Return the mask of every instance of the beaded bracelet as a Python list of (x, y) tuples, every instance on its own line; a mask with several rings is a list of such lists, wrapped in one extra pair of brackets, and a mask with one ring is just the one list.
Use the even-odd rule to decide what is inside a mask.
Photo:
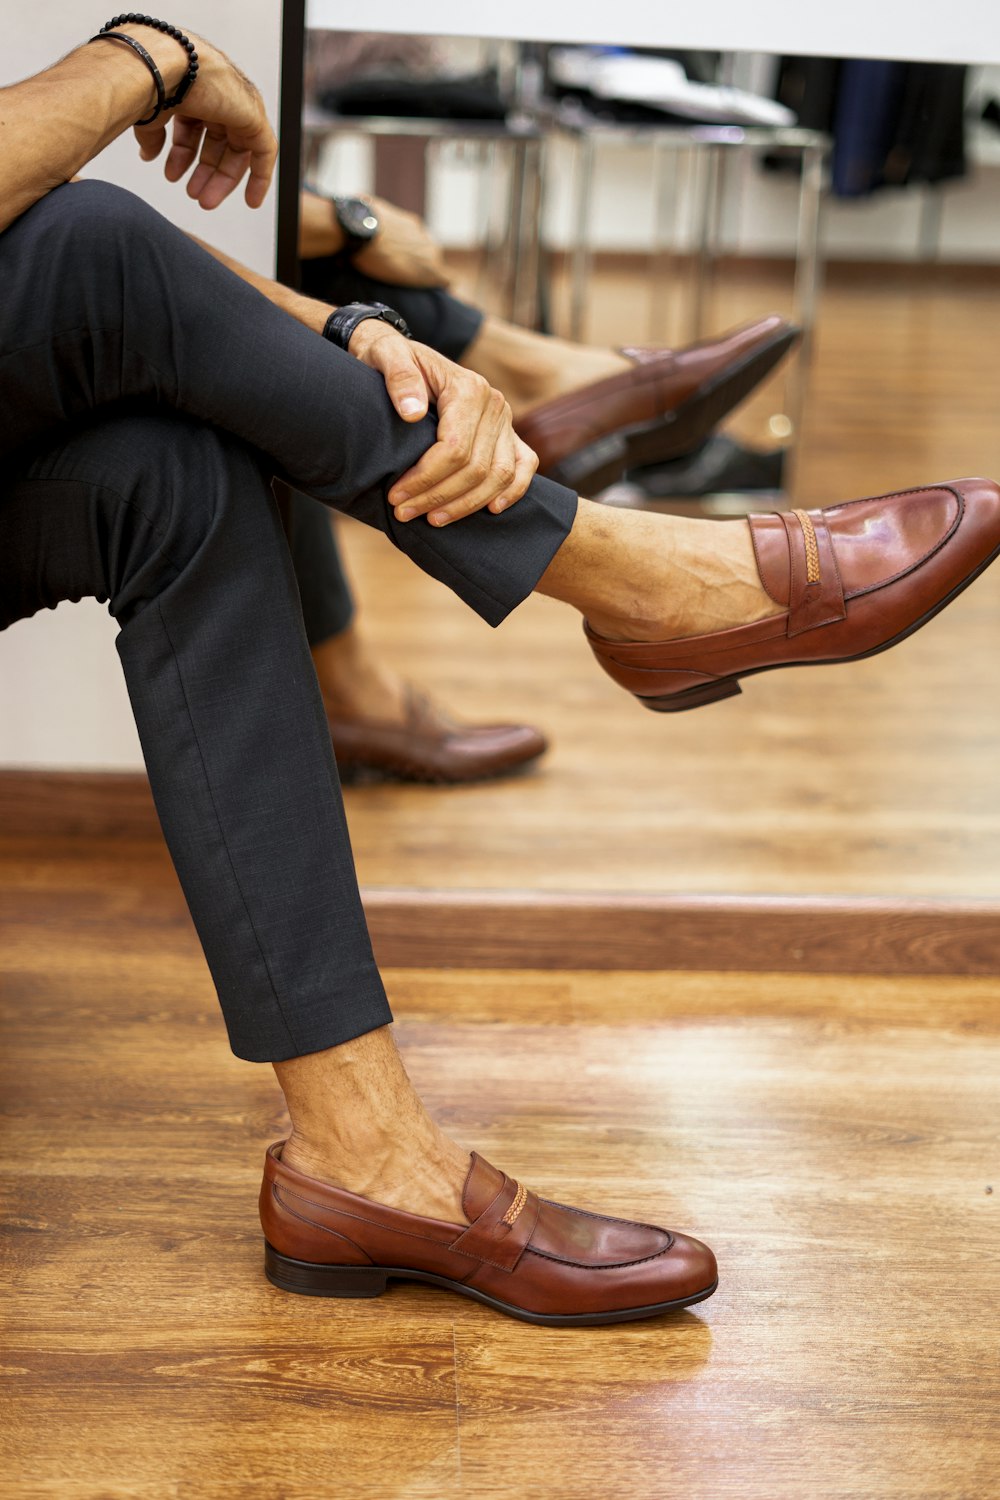
[[(144, 125), (153, 122), (161, 112), (174, 108), (182, 102), (197, 77), (199, 66), (198, 55), (193, 43), (177, 28), (170, 24), (146, 15), (128, 13), (119, 15), (106, 23), (90, 41), (112, 37), (128, 44), (142, 59), (151, 71), (157, 91), (157, 105), (152, 115), (136, 124)], [(114, 29), (124, 24), (141, 25), (147, 26), (173, 38), (184, 48), (188, 55), (189, 66), (173, 96), (166, 99), (162, 77), (152, 57), (136, 40)]]

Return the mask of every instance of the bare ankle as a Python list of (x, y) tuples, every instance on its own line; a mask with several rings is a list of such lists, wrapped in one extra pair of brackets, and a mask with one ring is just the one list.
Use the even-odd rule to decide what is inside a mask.
[(284, 1154), (288, 1164), (300, 1171), (366, 1197), (419, 1214), (461, 1222), (461, 1191), (468, 1168), (468, 1154), (437, 1127), (410, 1083), (388, 1026), (341, 1045), (274, 1065), (292, 1119), (292, 1132)]

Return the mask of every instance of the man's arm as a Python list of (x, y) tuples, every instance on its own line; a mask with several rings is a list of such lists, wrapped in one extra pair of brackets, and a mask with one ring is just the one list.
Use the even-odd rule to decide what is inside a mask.
[[(416, 420), (427, 411), (428, 393), (438, 406), (438, 440), (389, 494), (401, 521), (431, 512), (433, 524), (444, 524), (486, 506), (497, 512), (521, 498), (538, 463), (533, 453), (515, 436), (505, 399), (480, 377), (451, 364), (434, 351), (408, 342), (385, 324), (364, 321), (352, 336), (350, 352), (382, 374), (399, 412), (408, 420)], [(104, 40), (81, 48), (39, 76), (0, 92), (0, 233), (50, 190), (64, 183), (153, 106), (153, 83), (147, 66), (123, 42)], [(198, 76), (181, 105), (146, 126), (133, 126), (144, 160), (156, 159), (166, 142), (166, 124), (173, 120), (172, 142), (164, 170), (168, 180), (177, 182), (192, 168), (186, 191), (205, 208), (216, 208), (250, 172), (245, 197), (251, 207), (262, 203), (273, 175), (277, 146), (259, 92), (221, 51), (195, 37), (199, 60)], [(152, 56), (171, 95), (190, 65), (185, 49), (154, 28), (125, 23), (119, 28), (136, 39)], [(316, 330), (324, 326), (323, 308), (213, 252), (278, 306)]]
[[(405, 421), (417, 421), (427, 414), (430, 399), (437, 403), (438, 438), (419, 463), (396, 483), (388, 498), (401, 522), (433, 513), (434, 524), (446, 524), (485, 507), (498, 514), (521, 498), (537, 468), (537, 456), (514, 433), (508, 404), (481, 376), (456, 365), (432, 349), (406, 339), (386, 324), (368, 319), (357, 326), (350, 342), (350, 353), (382, 375), (394, 407)], [(200, 239), (202, 247), (286, 313), (320, 334), (333, 308), (256, 273)]]
[[(374, 239), (355, 253), (351, 259), (356, 269), (373, 279), (401, 286), (424, 288), (446, 287), (449, 279), (441, 249), (420, 218), (380, 198), (366, 194), (363, 201), (370, 204), (380, 224)], [(299, 254), (303, 260), (333, 255), (344, 248), (345, 239), (331, 200), (305, 190), (300, 196)]]
[[(42, 74), (0, 91), (0, 232), (48, 192), (63, 183), (155, 106), (155, 91), (148, 67), (123, 42), (104, 40), (81, 47)], [(166, 177), (176, 182), (194, 165), (187, 192), (206, 208), (216, 207), (250, 171), (247, 203), (259, 207), (270, 184), (277, 148), (259, 93), (221, 51), (193, 37), (199, 52), (199, 74), (180, 107), (135, 130), (143, 159), (155, 159), (166, 141), (165, 123), (174, 120), (173, 141), (166, 163)], [(186, 51), (173, 39), (150, 27), (123, 24), (119, 29), (139, 41), (154, 59), (171, 96), (190, 65)]]

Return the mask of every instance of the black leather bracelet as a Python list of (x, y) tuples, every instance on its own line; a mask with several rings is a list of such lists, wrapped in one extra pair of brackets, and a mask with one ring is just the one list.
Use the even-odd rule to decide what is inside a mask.
[(165, 108), (166, 92), (162, 76), (154, 60), (147, 50), (135, 39), (119, 31), (108, 30), (90, 38), (89, 42), (106, 39), (114, 39), (125, 43), (146, 65), (152, 74), (157, 96), (156, 107), (151, 115), (134, 123), (138, 125), (145, 125), (153, 122)]
[(346, 351), (355, 330), (364, 320), (376, 319), (387, 323), (407, 338), (411, 338), (412, 334), (402, 315), (384, 303), (375, 302), (371, 303), (348, 303), (334, 310), (328, 318), (323, 330), (323, 337)]
[[(149, 16), (136, 13), (128, 13), (116, 16), (102, 26), (98, 34), (89, 41), (97, 41), (110, 35), (127, 43), (148, 65), (156, 81), (158, 102), (155, 112), (145, 120), (139, 120), (136, 124), (148, 124), (155, 120), (161, 112), (174, 108), (182, 102), (196, 79), (199, 69), (198, 55), (193, 43), (179, 29), (168, 23)], [(188, 68), (175, 92), (170, 98), (166, 98), (162, 78), (152, 58), (138, 42), (114, 29), (125, 24), (148, 26), (175, 40), (188, 53)]]

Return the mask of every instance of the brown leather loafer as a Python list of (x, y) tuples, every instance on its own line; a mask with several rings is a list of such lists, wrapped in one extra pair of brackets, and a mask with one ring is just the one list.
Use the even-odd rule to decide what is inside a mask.
[(347, 783), (371, 772), (384, 778), (442, 784), (469, 782), (505, 775), (534, 761), (549, 748), (544, 734), (528, 725), (461, 726), (453, 722), (425, 695), (410, 687), (407, 692), (405, 720), (402, 724), (338, 715), (328, 708), (327, 716), (341, 779)]
[(265, 1273), (282, 1290), (315, 1296), (374, 1297), (384, 1292), (390, 1279), (416, 1280), (466, 1295), (522, 1321), (551, 1326), (582, 1326), (632, 1321), (687, 1306), (711, 1296), (718, 1284), (715, 1255), (699, 1241), (655, 1227), (601, 1216), (543, 1200), (474, 1153), (461, 1200), (469, 1223), (461, 1225), (405, 1213), (305, 1176), (281, 1162), (282, 1141), (268, 1149), (259, 1210), (265, 1237)]
[(801, 333), (779, 315), (771, 315), (715, 338), (678, 350), (629, 346), (619, 351), (630, 359), (634, 367), (538, 406), (517, 421), (517, 433), (538, 454), (541, 473), (582, 493), (591, 493), (620, 479), (627, 469), (665, 461), (697, 449), (718, 423), (772, 371)]
[(972, 478), (842, 504), (820, 510), (748, 516), (762, 585), (782, 611), (753, 624), (655, 644), (606, 640), (584, 625), (588, 641), (606, 672), (650, 709), (667, 713), (696, 707), (740, 693), (740, 679), (779, 667), (857, 660), (879, 653), (916, 632), (968, 586), (1000, 552), (1000, 489), (989, 480)]

